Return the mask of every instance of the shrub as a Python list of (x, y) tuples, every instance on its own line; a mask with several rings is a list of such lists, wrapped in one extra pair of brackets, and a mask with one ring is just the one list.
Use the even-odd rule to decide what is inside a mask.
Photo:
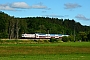
[(58, 40), (54, 38), (52, 38), (51, 37), (50, 42), (58, 42)]
[(68, 42), (69, 41), (68, 37), (64, 36), (63, 38), (62, 36), (62, 41), (64, 42)]
[(50, 42), (48, 40), (44, 40), (45, 44), (46, 43)]

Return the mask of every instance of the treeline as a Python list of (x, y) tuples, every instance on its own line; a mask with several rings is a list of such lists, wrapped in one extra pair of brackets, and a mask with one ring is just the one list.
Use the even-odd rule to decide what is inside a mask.
[(75, 22), (75, 21), (73, 18), (72, 20), (68, 19), (60, 19), (56, 18), (42, 17), (29, 17), (21, 18), (12, 16), (8, 16), (10, 15), (3, 13), (5, 12), (0, 11), (0, 36), (1, 40), (3, 38), (16, 39), (21, 38), (21, 34), (26, 33), (50, 33), (54, 34), (52, 33), (59, 34), (67, 34), (73, 37), (71, 38), (74, 39), (75, 37), (75, 40), (89, 41), (90, 40), (90, 36), (89, 38), (90, 34), (90, 26), (84, 26), (79, 23), (80, 22)]

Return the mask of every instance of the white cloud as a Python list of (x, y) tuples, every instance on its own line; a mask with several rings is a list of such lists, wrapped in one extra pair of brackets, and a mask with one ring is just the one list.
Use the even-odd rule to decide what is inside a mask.
[(78, 15), (74, 17), (81, 20), (90, 20), (90, 18), (88, 18), (81, 14), (78, 14)]
[(15, 3), (7, 4), (0, 4), (0, 10), (4, 10), (15, 11), (20, 11), (17, 9), (47, 9), (47, 10), (51, 9), (41, 3), (37, 4), (31, 6), (24, 2), (13, 2)]
[(76, 3), (66, 3), (65, 5), (64, 3), (65, 9), (71, 9), (80, 8), (82, 6)]
[(32, 8), (39, 9), (46, 9), (48, 7), (41, 5), (32, 5)]
[(45, 15), (43, 16), (54, 17), (68, 17), (68, 15), (60, 15), (52, 14), (50, 15)]
[(11, 7), (16, 8), (27, 9), (31, 8), (30, 7), (27, 3), (23, 2), (14, 2), (16, 3), (12, 3), (11, 6)]
[(14, 11), (15, 9), (6, 4), (0, 4), (0, 10), (7, 10)]
[(36, 9), (49, 9), (47, 10), (51, 9), (41, 3), (37, 3), (39, 4), (32, 5), (31, 8)]

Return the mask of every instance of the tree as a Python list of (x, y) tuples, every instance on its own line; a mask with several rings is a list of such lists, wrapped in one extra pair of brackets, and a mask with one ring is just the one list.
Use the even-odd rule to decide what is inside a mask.
[(87, 41), (87, 34), (84, 32), (79, 32), (79, 34), (81, 41)]
[(14, 17), (10, 17), (12, 18), (9, 20), (9, 39), (13, 39), (15, 34), (14, 35), (15, 29), (15, 22)]
[(69, 40), (67, 36), (63, 36), (62, 39), (63, 42), (68, 42)]
[[(64, 19), (53, 18), (45, 17), (32, 17), (18, 18), (20, 17), (15, 18), (14, 16), (10, 16), (7, 14), (1, 11), (0, 12), (0, 38), (10, 38), (11, 39), (16, 38), (20, 38), (21, 36), (21, 34), (26, 33), (35, 33), (39, 32), (43, 33), (47, 33), (48, 29), (51, 34), (53, 33), (58, 34), (66, 34), (73, 35), (74, 33), (73, 32), (75, 27), (75, 35), (78, 36), (77, 40), (80, 40), (85, 41), (90, 40), (89, 35), (90, 37), (90, 33), (88, 33), (90, 30), (90, 26), (84, 26), (79, 23), (80, 22), (75, 22), (74, 20), (66, 19), (62, 20)], [(69, 40), (72, 41), (73, 41), (71, 36), (70, 38), (69, 36)]]
[(74, 36), (72, 35), (67, 37), (69, 41), (74, 42)]
[(90, 41), (90, 31), (87, 35), (87, 40)]

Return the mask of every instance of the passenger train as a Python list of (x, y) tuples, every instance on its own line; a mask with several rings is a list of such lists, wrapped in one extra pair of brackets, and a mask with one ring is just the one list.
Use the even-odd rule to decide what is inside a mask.
[(55, 38), (59, 39), (57, 38), (62, 38), (63, 36), (67, 36), (68, 38), (69, 35), (55, 34), (44, 34), (40, 33), (36, 33), (34, 34), (22, 34), (22, 38), (31, 38), (42, 39), (46, 39)]

